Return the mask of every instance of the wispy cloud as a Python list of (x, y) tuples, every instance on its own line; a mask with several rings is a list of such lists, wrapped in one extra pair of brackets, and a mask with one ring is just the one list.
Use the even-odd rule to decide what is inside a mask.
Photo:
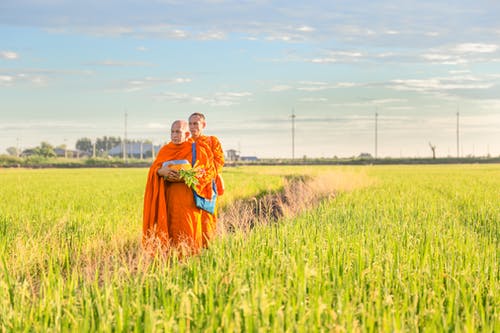
[(10, 87), (21, 84), (31, 84), (32, 86), (36, 86), (40, 87), (46, 85), (48, 80), (46, 76), (40, 75), (36, 75), (21, 73), (13, 75), (0, 75), (0, 86)]
[(18, 68), (16, 69), (10, 69), (4, 70), (0, 69), (0, 86), (7, 86), (11, 87), (21, 85), (29, 85), (35, 87), (43, 87), (48, 85), (52, 81), (63, 76), (88, 76), (93, 74), (93, 72), (88, 70), (72, 70), (54, 69), (32, 68)]
[(300, 81), (296, 83), (282, 84), (275, 85), (270, 88), (269, 91), (274, 92), (281, 92), (293, 90), (297, 91), (308, 92), (312, 92), (323, 91), (331, 89), (348, 88), (356, 87), (362, 85), (354, 82), (339, 82), (333, 83), (318, 81)]
[(19, 59), (19, 54), (15, 52), (11, 51), (0, 51), (0, 58), (3, 59), (10, 60), (14, 60)]
[(462, 43), (464, 44), (459, 44), (452, 48), (451, 50), (456, 52), (457, 53), (493, 53), (499, 50), (500, 46), (496, 44), (476, 43)]
[(87, 123), (68, 121), (31, 121), (27, 120), (22, 122), (18, 122), (4, 123), (0, 124), (0, 129), (6, 131), (33, 130), (47, 129), (56, 130), (70, 130), (75, 129), (94, 128), (96, 127), (95, 123)]
[(227, 38), (226, 33), (222, 31), (206, 31), (208, 32), (203, 32), (197, 35), (197, 39), (206, 41), (213, 40), (223, 40)]
[(14, 77), (5, 75), (0, 75), (0, 86), (8, 86), (12, 84), (14, 80)]
[(435, 64), (454, 65), (459, 65), (471, 63), (488, 62), (500, 57), (500, 44), (484, 43), (462, 43), (459, 44), (432, 49), (427, 52), (422, 54), (422, 59)]
[(328, 101), (328, 99), (324, 97), (307, 97), (303, 98), (300, 98), (299, 101), (309, 103), (326, 102)]
[(152, 129), (166, 129), (169, 127), (165, 124), (161, 123), (148, 123), (146, 126), (147, 128)]
[(109, 60), (105, 60), (96, 62), (90, 63), (87, 64), (89, 65), (93, 65), (111, 67), (147, 67), (154, 66), (154, 64), (145, 62), (135, 61), (129, 61)]
[(183, 84), (192, 82), (192, 78), (182, 77), (169, 78), (149, 77), (145, 77), (143, 78), (133, 79), (129, 80), (124, 83), (119, 83), (119, 88), (111, 89), (112, 92), (117, 91), (121, 91), (129, 93), (141, 91), (164, 84)]
[(448, 92), (456, 90), (484, 89), (488, 89), (494, 86), (494, 82), (489, 82), (477, 77), (471, 76), (461, 76), (457, 77), (440, 77), (424, 79), (402, 79), (392, 80), (389, 85), (391, 89), (402, 91), (411, 91), (431, 93), (437, 93)]
[(184, 103), (205, 105), (212, 106), (231, 106), (240, 104), (242, 99), (248, 99), (252, 97), (252, 93), (248, 92), (219, 92), (215, 93), (211, 96), (198, 96), (190, 94), (185, 93), (171, 92), (166, 92), (161, 94), (155, 95), (156, 99), (164, 101), (169, 101), (175, 103)]
[(313, 58), (308, 60), (309, 62), (321, 64), (336, 63), (347, 63), (356, 62), (360, 60), (363, 55), (361, 52), (355, 51), (330, 51), (326, 52), (324, 56), (320, 57)]
[(329, 88), (328, 82), (303, 81), (302, 81), (298, 83), (301, 85), (298, 88), (297, 86), (297, 90), (302, 91), (321, 91), (325, 90)]
[(269, 91), (274, 92), (280, 92), (287, 91), (293, 89), (293, 87), (289, 85), (275, 85), (270, 88)]

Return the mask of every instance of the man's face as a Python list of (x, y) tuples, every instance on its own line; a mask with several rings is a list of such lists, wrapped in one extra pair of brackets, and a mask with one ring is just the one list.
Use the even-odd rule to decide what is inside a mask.
[(191, 133), (192, 137), (196, 138), (201, 135), (202, 135), (202, 132), (206, 125), (205, 121), (199, 116), (196, 115), (189, 118), (189, 130)]
[(180, 144), (186, 141), (189, 135), (189, 133), (186, 128), (182, 128), (182, 125), (177, 122), (172, 125), (171, 130), (171, 141), (175, 144)]

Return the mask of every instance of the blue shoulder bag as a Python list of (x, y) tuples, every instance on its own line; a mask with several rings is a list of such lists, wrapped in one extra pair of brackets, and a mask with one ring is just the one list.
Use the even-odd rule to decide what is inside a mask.
[[(208, 199), (204, 198), (197, 194), (195, 190), (193, 188), (194, 199), (196, 207), (200, 208), (214, 215), (217, 196), (216, 186), (215, 181), (212, 181), (213, 194), (211, 199)], [(193, 141), (192, 148), (192, 166), (194, 166), (196, 161), (196, 145)]]

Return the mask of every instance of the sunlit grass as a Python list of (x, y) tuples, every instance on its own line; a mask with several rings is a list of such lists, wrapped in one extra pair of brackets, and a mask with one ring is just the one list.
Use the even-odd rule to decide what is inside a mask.
[(237, 199), (250, 197), (282, 188), (290, 175), (308, 175), (315, 178), (317, 190), (327, 192), (335, 188), (334, 196), (300, 215), (270, 226), (257, 226), (250, 232), (238, 231), (220, 236), (200, 255), (181, 262), (158, 258), (152, 261), (143, 255), (140, 246), (142, 199), (146, 177), (146, 169), (10, 170), (0, 169), (0, 324), (2, 331), (257, 331), (491, 331), (500, 331), (500, 273), (499, 263), (500, 212), (500, 166), (463, 166), (313, 167), (243, 167), (225, 169), (226, 192), (222, 207)]

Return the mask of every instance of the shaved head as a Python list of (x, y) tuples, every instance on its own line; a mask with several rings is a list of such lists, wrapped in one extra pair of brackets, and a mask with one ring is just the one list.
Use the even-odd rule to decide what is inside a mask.
[(175, 144), (180, 144), (184, 142), (188, 139), (190, 135), (188, 123), (184, 120), (177, 120), (172, 123), (171, 130), (171, 141)]

